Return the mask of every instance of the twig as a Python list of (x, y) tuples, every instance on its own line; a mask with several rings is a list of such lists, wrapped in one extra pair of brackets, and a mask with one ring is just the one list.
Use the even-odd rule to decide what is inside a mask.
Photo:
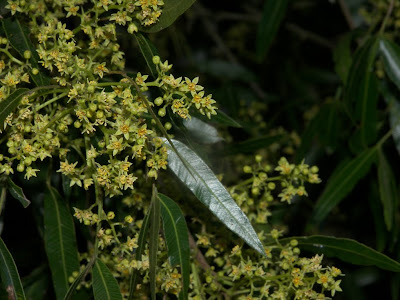
[(352, 17), (347, 5), (344, 0), (339, 0), (338, 2), (344, 17), (350, 29), (353, 30), (355, 27), (354, 23), (352, 19)]
[(287, 23), (289, 24), (286, 24), (286, 28), (296, 34), (301, 38), (304, 40), (309, 40), (314, 42), (317, 44), (327, 48), (331, 49), (335, 46), (329, 40), (319, 35), (304, 29), (295, 24), (291, 23)]
[(379, 32), (381, 35), (384, 32), (387, 22), (393, 10), (394, 6), (394, 4), (395, 0), (391, 0), (390, 4), (385, 17), (383, 21), (380, 29)]

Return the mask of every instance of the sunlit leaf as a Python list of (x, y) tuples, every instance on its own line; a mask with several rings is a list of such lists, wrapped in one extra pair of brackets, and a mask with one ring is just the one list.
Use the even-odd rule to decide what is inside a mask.
[(153, 62), (153, 57), (159, 54), (153, 43), (146, 37), (142, 34), (138, 32), (135, 36), (138, 43), (140, 49), (150, 71), (153, 78), (157, 78), (158, 77), (158, 73), (156, 67), (156, 66)]
[(22, 188), (15, 184), (10, 177), (8, 177), (7, 182), (8, 190), (12, 196), (22, 204), (24, 208), (28, 207), (30, 204), (31, 203), (30, 200), (28, 200), (23, 192)]
[(122, 297), (119, 286), (116, 280), (111, 272), (105, 264), (99, 260), (97, 260), (94, 265), (92, 272), (93, 280), (93, 291), (95, 300), (122, 300)]
[(150, 217), (150, 228), (149, 251), (149, 261), (150, 267), (149, 265), (150, 286), (151, 296), (153, 300), (157, 299), (156, 298), (156, 276), (157, 256), (159, 235), (160, 225), (160, 201), (157, 195), (157, 191), (154, 185), (153, 188), (152, 201), (151, 203), (152, 207)]
[(78, 253), (76, 243), (74, 225), (71, 215), (65, 203), (57, 191), (57, 190), (52, 187), (48, 187), (45, 194), (44, 205), (45, 246), (51, 272), (57, 300), (64, 298), (70, 286), (68, 279), (74, 271), (79, 271), (79, 266)]
[(339, 204), (351, 191), (360, 179), (364, 177), (368, 172), (372, 164), (376, 159), (376, 148), (372, 148), (366, 150), (350, 161), (338, 167), (327, 181), (327, 184), (322, 194), (318, 200), (314, 209), (312, 220), (316, 223), (318, 223), (325, 219), (325, 218), (333, 208)]
[(210, 125), (205, 122), (204, 122), (197, 118), (193, 117), (189, 120), (184, 120), (183, 123), (184, 126), (187, 130), (191, 138), (193, 138), (196, 142), (204, 144), (211, 144), (219, 142), (223, 140), (218, 134), (218, 133), (217, 129)]
[(383, 59), (384, 68), (388, 76), (396, 85), (400, 90), (400, 47), (396, 44), (384, 38), (379, 41), (379, 47), (380, 53)]
[[(40, 70), (41, 69), (38, 64), (39, 58), (38, 54), (35, 48), (29, 38), (29, 27), (25, 26), (22, 26), (18, 19), (14, 18), (7, 18), (2, 20), (3, 27), (6, 34), (7, 38), (14, 49), (24, 58), (24, 52), (28, 49), (31, 53), (31, 57), (29, 61), (33, 68)], [(50, 79), (41, 72), (35, 75), (30, 71), (30, 76), (33, 80), (37, 86), (42, 86), (49, 85)]]
[(166, 28), (173, 24), (177, 18), (185, 12), (196, 0), (164, 0), (164, 6), (162, 6), (162, 13), (158, 21), (154, 25), (148, 26), (142, 26), (140, 31), (147, 32), (157, 32)]
[(302, 237), (294, 237), (282, 239), (281, 243), (291, 242), (289, 241), (295, 238), (298, 242), (298, 248), (318, 254), (323, 254), (328, 257), (335, 257), (341, 260), (355, 265), (370, 266), (375, 266), (381, 269), (396, 272), (400, 272), (400, 263), (381, 253), (363, 244), (351, 239), (345, 238), (339, 238), (327, 236), (317, 236)]
[(266, 55), (269, 49), (271, 44), (274, 39), (282, 21), (286, 13), (286, 11), (289, 0), (278, 0), (280, 1), (272, 0), (266, 0), (264, 6), (262, 17), (261, 21), (258, 28), (256, 43), (256, 52), (259, 59), (263, 59)]
[(168, 147), (168, 166), (175, 174), (194, 194), (212, 213), (232, 231), (241, 237), (244, 241), (261, 254), (265, 254), (263, 247), (257, 235), (248, 219), (238, 206), (224, 187), (216, 177), (210, 168), (203, 162), (199, 156), (185, 145), (177, 140), (172, 141), (181, 158), (174, 152), (166, 139), (163, 139)]
[(8, 299), (23, 300), (25, 299), (25, 296), (22, 284), (13, 258), (0, 236), (0, 271), (1, 281), (8, 295)]
[(18, 105), (23, 95), (29, 90), (25, 88), (21, 88), (16, 90), (11, 94), (3, 101), (0, 102), (0, 129), (4, 129), (4, 122), (8, 115), (13, 112)]
[(190, 252), (188, 235), (188, 231), (185, 219), (178, 205), (170, 198), (162, 194), (158, 194), (161, 205), (161, 212), (164, 230), (164, 233), (167, 246), (169, 259), (171, 266), (180, 265), (181, 268), (183, 288), (179, 296), (181, 300), (188, 298), (187, 292), (189, 285), (190, 269), (189, 271), (190, 259)]
[(386, 228), (390, 231), (393, 225), (396, 212), (396, 205), (398, 201), (398, 193), (396, 185), (396, 180), (394, 176), (391, 168), (381, 148), (378, 152), (378, 176), (380, 197), (382, 205), (383, 210), (383, 214), (386, 226)]

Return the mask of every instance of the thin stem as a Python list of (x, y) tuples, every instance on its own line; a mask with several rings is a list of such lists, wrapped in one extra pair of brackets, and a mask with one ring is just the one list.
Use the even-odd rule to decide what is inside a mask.
[(55, 97), (53, 97), (53, 98), (38, 106), (36, 110), (38, 111), (44, 107), (64, 97), (69, 94), (66, 92), (64, 93), (63, 93)]
[(6, 187), (3, 187), (1, 192), (0, 201), (0, 216), (2, 211), (2, 210), (4, 206), (6, 198), (6, 191), (7, 191)]
[(63, 117), (74, 111), (74, 108), (70, 108), (63, 111), (57, 116), (56, 116), (45, 126), (40, 130), (40, 132), (44, 132), (57, 121)]
[(395, 0), (391, 0), (390, 4), (385, 17), (382, 23), (381, 27), (379, 31), (379, 34), (382, 34), (384, 31), (388, 20), (393, 10)]
[(100, 82), (102, 83), (97, 83), (98, 88), (99, 87), (114, 86), (122, 86), (127, 87), (131, 85), (130, 83), (114, 82)]
[(0, 47), (0, 51), (6, 54), (10, 59), (12, 61), (20, 65), (24, 65), (25, 64), (21, 61), (17, 59), (9, 53), (9, 51), (5, 49), (1, 49)]

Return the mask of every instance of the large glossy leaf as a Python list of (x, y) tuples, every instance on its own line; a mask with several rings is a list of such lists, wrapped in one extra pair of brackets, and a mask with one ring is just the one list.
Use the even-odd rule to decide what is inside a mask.
[(2, 239), (0, 237), (0, 271), (1, 281), (8, 295), (8, 299), (22, 300), (25, 299), (25, 296), (21, 281), (13, 258)]
[(218, 134), (218, 132), (216, 128), (204, 122), (197, 118), (193, 117), (189, 120), (184, 120), (183, 123), (184, 126), (188, 132), (191, 138), (193, 138), (196, 142), (204, 144), (211, 144), (219, 142), (223, 140)]
[(258, 28), (256, 43), (256, 52), (259, 59), (263, 59), (266, 55), (271, 44), (274, 39), (282, 21), (282, 20), (286, 13), (287, 6), (289, 1), (287, 0), (278, 0), (280, 1), (272, 0), (265, 0), (264, 8), (261, 21)]
[(57, 191), (57, 190), (52, 187), (48, 187), (45, 194), (44, 205), (45, 247), (51, 272), (57, 300), (64, 298), (69, 288), (69, 283), (68, 279), (74, 271), (79, 271), (79, 266), (78, 253), (76, 243), (74, 227), (72, 217), (65, 203)]
[(393, 225), (396, 212), (396, 208), (398, 200), (398, 193), (396, 185), (396, 181), (391, 168), (382, 150), (379, 148), (378, 155), (378, 176), (380, 197), (382, 205), (383, 210), (383, 214), (386, 226), (386, 228), (390, 231)]
[(151, 204), (152, 206), (150, 217), (150, 229), (149, 252), (149, 264), (150, 264), (149, 268), (150, 286), (151, 296), (152, 300), (156, 300), (156, 277), (157, 257), (158, 245), (160, 225), (160, 201), (157, 195), (157, 190), (153, 184), (153, 189), (152, 200)]
[(153, 77), (153, 78), (157, 78), (158, 77), (158, 73), (155, 65), (153, 62), (153, 57), (159, 54), (156, 48), (152, 42), (146, 37), (142, 34), (138, 32), (135, 36), (138, 43), (139, 47), (146, 62)]
[(168, 161), (169, 167), (175, 174), (194, 194), (212, 213), (232, 231), (238, 235), (250, 246), (261, 254), (265, 254), (263, 247), (258, 237), (251, 224), (246, 216), (237, 205), (228, 192), (216, 177), (212, 171), (201, 159), (198, 155), (182, 143), (176, 140), (172, 141), (176, 149), (179, 153), (180, 157), (173, 151), (168, 141), (164, 139), (168, 148)]
[(377, 118), (378, 82), (373, 69), (373, 66), (378, 49), (378, 40), (375, 38), (371, 38), (357, 51), (351, 67), (346, 86), (345, 95), (345, 102), (350, 112), (354, 115), (355, 119), (360, 125), (360, 132), (359, 137), (361, 144), (365, 147), (372, 143), (376, 139), (377, 133)]
[[(39, 57), (35, 48), (31, 42), (29, 38), (29, 27), (21, 25), (18, 19), (14, 18), (7, 18), (2, 20), (3, 27), (7, 37), (9, 41), (15, 50), (23, 57), (25, 51), (27, 50), (31, 51), (31, 57), (29, 61), (33, 68), (40, 70), (39, 63), (38, 65)], [(39, 72), (37, 75), (33, 75), (30, 71), (30, 76), (33, 80), (37, 86), (49, 85), (50, 81), (48, 77), (43, 74), (43, 72)]]
[(318, 200), (314, 209), (312, 220), (316, 223), (321, 222), (328, 215), (330, 211), (342, 201), (357, 183), (357, 182), (367, 174), (372, 164), (376, 159), (376, 148), (372, 148), (366, 150), (350, 161), (339, 166), (328, 180), (328, 182), (322, 194)]
[(190, 272), (189, 268), (190, 264), (190, 253), (188, 231), (185, 219), (178, 205), (170, 198), (162, 194), (158, 194), (161, 205), (161, 212), (164, 230), (165, 239), (167, 244), (169, 259), (171, 266), (180, 265), (182, 277), (182, 290), (179, 296), (180, 299), (187, 299), (188, 297), (187, 291), (189, 286)]
[(22, 204), (24, 208), (28, 207), (30, 204), (31, 203), (30, 200), (28, 200), (23, 192), (22, 188), (15, 184), (10, 177), (8, 177), (7, 182), (7, 186), (9, 191), (12, 196)]
[(380, 53), (383, 59), (384, 68), (388, 76), (396, 85), (400, 90), (400, 47), (396, 44), (384, 38), (379, 41), (379, 47)]
[(157, 23), (151, 26), (141, 27), (141, 31), (148, 32), (157, 32), (166, 28), (173, 24), (177, 18), (185, 12), (196, 0), (164, 0), (164, 5), (162, 8), (162, 13)]
[(13, 112), (18, 105), (23, 95), (29, 90), (25, 88), (21, 88), (16, 90), (5, 99), (4, 101), (0, 102), (0, 129), (4, 129), (4, 122), (8, 115)]
[(93, 291), (95, 300), (122, 300), (122, 296), (118, 284), (116, 280), (111, 272), (105, 264), (98, 259), (94, 265), (92, 272), (93, 280)]
[(400, 263), (377, 251), (363, 244), (351, 239), (345, 238), (339, 238), (327, 236), (317, 236), (301, 237), (293, 237), (280, 240), (282, 243), (289, 242), (293, 239), (297, 240), (301, 249), (319, 254), (323, 254), (329, 257), (336, 257), (343, 261), (356, 265), (369, 266), (375, 266), (381, 269), (396, 272), (400, 272)]

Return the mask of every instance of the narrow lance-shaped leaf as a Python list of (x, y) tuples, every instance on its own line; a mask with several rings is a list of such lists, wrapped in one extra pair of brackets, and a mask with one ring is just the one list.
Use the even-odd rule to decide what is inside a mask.
[(161, 7), (162, 13), (158, 21), (154, 25), (148, 26), (143, 26), (139, 29), (144, 32), (157, 32), (162, 30), (168, 27), (173, 24), (175, 20), (187, 10), (197, 0), (164, 0), (164, 6)]
[(265, 254), (262, 244), (248, 219), (221, 183), (216, 177), (212, 171), (201, 159), (198, 155), (182, 143), (176, 140), (172, 141), (181, 158), (174, 152), (166, 139), (164, 140), (168, 148), (168, 166), (175, 174), (194, 194), (212, 213), (232, 231), (238, 235), (250, 246), (263, 255)]
[(28, 200), (23, 192), (22, 188), (15, 184), (10, 177), (8, 177), (7, 182), (8, 189), (13, 197), (17, 200), (22, 204), (24, 208), (28, 207), (31, 202)]
[(393, 83), (400, 89), (400, 47), (396, 44), (384, 38), (379, 41), (379, 50), (381, 55), (383, 59), (384, 67), (386, 73)]
[(146, 62), (153, 77), (153, 78), (157, 78), (158, 77), (158, 73), (157, 71), (156, 66), (153, 62), (153, 57), (159, 54), (156, 48), (152, 42), (146, 37), (140, 33), (136, 33), (135, 36), (138, 43), (139, 47)]
[(208, 122), (215, 123), (221, 125), (228, 126), (236, 128), (242, 128), (242, 125), (238, 123), (238, 122), (222, 111), (219, 110), (217, 115), (213, 116), (211, 120), (209, 120), (206, 116), (202, 115), (196, 110), (192, 109), (190, 112), (191, 115), (195, 116), (201, 120), (207, 121)]
[(274, 0), (265, 0), (264, 8), (261, 21), (258, 28), (256, 43), (256, 52), (259, 59), (263, 59), (266, 55), (271, 44), (274, 39), (279, 28), (283, 18), (285, 15), (287, 7), (289, 0), (280, 0), (278, 1)]
[(328, 215), (330, 211), (342, 201), (357, 183), (357, 182), (367, 174), (372, 164), (376, 158), (376, 148), (372, 148), (366, 150), (352, 160), (338, 167), (334, 172), (332, 176), (328, 179), (328, 183), (322, 194), (318, 200), (315, 207), (312, 220), (316, 223), (321, 222)]
[(44, 205), (45, 247), (52, 275), (57, 300), (64, 298), (69, 288), (69, 283), (68, 279), (74, 271), (79, 271), (79, 266), (78, 253), (76, 245), (74, 226), (72, 217), (66, 205), (66, 204), (58, 193), (57, 190), (52, 187), (48, 187), (45, 194)]
[(150, 230), (149, 253), (149, 261), (150, 267), (149, 265), (150, 286), (151, 296), (153, 300), (157, 299), (156, 298), (156, 276), (157, 256), (159, 235), (160, 223), (160, 201), (157, 195), (157, 190), (153, 184), (152, 203), (151, 201), (152, 208), (150, 216)]
[(378, 152), (378, 177), (380, 197), (382, 205), (383, 210), (383, 214), (386, 226), (389, 232), (393, 225), (396, 212), (396, 208), (398, 193), (396, 186), (396, 182), (393, 173), (389, 164), (381, 148)]
[(347, 79), (352, 61), (351, 53), (351, 49), (352, 33), (348, 33), (342, 37), (341, 37), (337, 45), (333, 51), (333, 59), (335, 63), (335, 70), (338, 75), (344, 83), (348, 80)]
[(1, 131), (4, 127), (4, 122), (8, 115), (13, 112), (18, 105), (23, 95), (29, 90), (25, 88), (21, 88), (16, 90), (5, 99), (4, 101), (0, 102), (0, 129)]
[(291, 242), (289, 241), (295, 238), (298, 242), (298, 247), (304, 250), (319, 254), (323, 254), (329, 257), (336, 257), (343, 261), (356, 265), (369, 266), (375, 266), (381, 269), (396, 272), (400, 272), (400, 263), (377, 251), (363, 244), (351, 239), (345, 238), (339, 238), (327, 236), (311, 236), (307, 237), (293, 237), (280, 240), (281, 243)]
[(19, 300), (24, 300), (25, 296), (22, 284), (13, 258), (0, 236), (0, 273), (1, 281), (8, 295), (8, 299)]
[(93, 291), (95, 300), (122, 300), (122, 297), (119, 286), (116, 280), (111, 272), (105, 264), (99, 260), (97, 260), (94, 265), (92, 272), (93, 278)]
[(182, 290), (179, 295), (179, 299), (188, 299), (187, 291), (189, 286), (190, 274), (189, 265), (190, 267), (190, 253), (188, 231), (185, 219), (178, 205), (170, 198), (162, 194), (158, 194), (161, 205), (161, 212), (164, 230), (164, 233), (168, 250), (168, 254), (171, 266), (180, 265), (182, 277)]
[(197, 143), (206, 144), (211, 144), (219, 142), (223, 140), (218, 134), (218, 132), (216, 128), (206, 123), (197, 118), (193, 117), (189, 120), (184, 120), (183, 123), (184, 126), (187, 130), (191, 138), (193, 138)]
[[(33, 68), (40, 70), (40, 68), (38, 64), (39, 58), (35, 48), (31, 42), (29, 38), (29, 28), (26, 26), (22, 26), (17, 18), (7, 18), (2, 20), (3, 27), (9, 41), (14, 49), (24, 58), (24, 52), (28, 50), (31, 52), (31, 57), (29, 61)], [(41, 86), (48, 85), (51, 80), (41, 72), (35, 75), (30, 71), (30, 76), (33, 80), (37, 86)]]

